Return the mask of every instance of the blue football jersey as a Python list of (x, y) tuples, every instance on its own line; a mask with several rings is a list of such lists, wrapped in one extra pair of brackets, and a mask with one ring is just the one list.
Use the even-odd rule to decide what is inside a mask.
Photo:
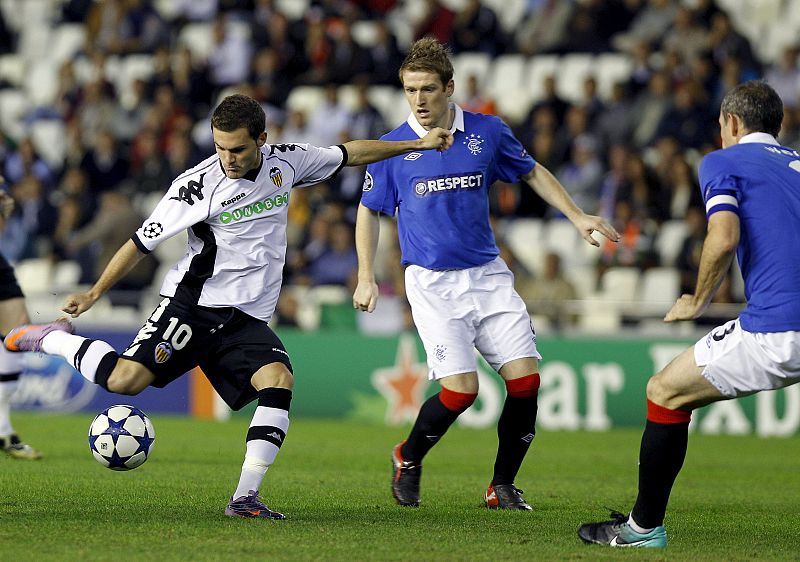
[(737, 256), (745, 284), (746, 307), (739, 316), (742, 327), (751, 332), (800, 331), (800, 261), (797, 256), (800, 245), (800, 154), (795, 150), (780, 146), (772, 136), (765, 133), (754, 133), (746, 136), (736, 145), (707, 154), (700, 165), (699, 178), (708, 216), (722, 210), (735, 212), (740, 219), (741, 233)]
[[(454, 145), (446, 152), (428, 151), (412, 152), (372, 164), (367, 169), (361, 201), (366, 207), (389, 216), (397, 215), (398, 231), (403, 265), (414, 264), (430, 269), (463, 269), (488, 263), (499, 255), (489, 220), (488, 190), (495, 181), (516, 182), (535, 167), (535, 163), (502, 120), (496, 117), (463, 111), (454, 103), (455, 117), (453, 127)], [(427, 133), (411, 114), (407, 122), (382, 137), (383, 140), (407, 140), (420, 138)]]

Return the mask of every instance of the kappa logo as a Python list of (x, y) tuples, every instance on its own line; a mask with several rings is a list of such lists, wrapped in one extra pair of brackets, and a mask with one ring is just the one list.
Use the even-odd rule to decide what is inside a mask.
[(410, 153), (404, 157), (404, 160), (413, 161), (417, 160), (418, 159), (423, 156), (423, 154), (418, 152), (412, 152)]
[(362, 192), (366, 192), (370, 191), (373, 187), (373, 178), (369, 172), (367, 172), (365, 176), (364, 181), (362, 187)]
[(484, 141), (481, 136), (473, 133), (465, 137), (463, 143), (474, 156), (482, 152), (482, 145)]
[(282, 177), (282, 173), (279, 167), (273, 166), (270, 170), (269, 175), (273, 183), (277, 187), (281, 187), (283, 178)]
[(169, 360), (173, 352), (172, 347), (169, 342), (160, 342), (156, 347), (154, 353), (155, 360), (157, 364), (162, 364)]
[(268, 434), (268, 436), (273, 438), (280, 442), (282, 442), (283, 438), (283, 436), (276, 432), (271, 432), (273, 433)]
[(194, 205), (195, 201), (193, 198), (197, 197), (197, 200), (203, 200), (204, 198), (202, 191), (204, 184), (203, 184), (205, 173), (200, 175), (199, 182), (193, 179), (189, 181), (187, 185), (179, 188), (178, 192), (178, 196), (168, 198), (171, 200), (176, 200), (184, 202), (190, 205)]

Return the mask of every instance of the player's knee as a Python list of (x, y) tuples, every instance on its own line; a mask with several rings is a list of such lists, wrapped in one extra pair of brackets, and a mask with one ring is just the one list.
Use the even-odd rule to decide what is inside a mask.
[(442, 387), (438, 398), (447, 409), (460, 414), (470, 407), (474, 402), (477, 397), (477, 392), (459, 392)]
[(141, 373), (135, 371), (115, 369), (109, 377), (107, 383), (108, 390), (113, 393), (125, 395), (137, 395), (149, 385), (151, 381)]
[(252, 376), (251, 383), (256, 390), (276, 387), (278, 388), (293, 389), (293, 375), (287, 366), (282, 363), (271, 363), (271, 364), (263, 366)]
[(670, 409), (677, 409), (686, 407), (689, 403), (689, 399), (677, 388), (670, 384), (666, 377), (660, 375), (656, 375), (649, 380), (647, 384), (646, 395), (648, 400), (654, 403)]

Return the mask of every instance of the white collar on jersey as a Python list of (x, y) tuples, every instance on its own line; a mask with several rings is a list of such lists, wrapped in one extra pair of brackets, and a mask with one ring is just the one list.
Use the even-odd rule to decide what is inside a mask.
[[(455, 117), (450, 132), (454, 134), (457, 131), (464, 131), (464, 117), (462, 108), (453, 102), (449, 102), (449, 108), (455, 110)], [(413, 113), (408, 116), (407, 122), (414, 132), (421, 138), (425, 136), (429, 131), (423, 128), (416, 119)]]
[(776, 138), (771, 135), (767, 133), (761, 132), (754, 132), (743, 136), (739, 141), (739, 144), (750, 143), (758, 143), (774, 145), (780, 145)]

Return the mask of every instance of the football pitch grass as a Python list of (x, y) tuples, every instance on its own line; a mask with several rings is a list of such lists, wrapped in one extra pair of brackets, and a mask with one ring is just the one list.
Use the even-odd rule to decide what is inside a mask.
[(112, 472), (95, 461), (89, 452), (86, 436), (91, 414), (61, 416), (18, 413), (14, 418), (17, 431), (46, 454), (42, 461), (28, 462), (0, 457), (0, 560), (20, 562), (27, 560), (158, 560), (233, 561), (258, 560), (515, 560), (694, 560), (800, 560), (800, 438), (760, 439), (753, 437), (691, 436), (686, 465), (676, 484), (667, 521), (670, 545), (665, 551), (613, 549), (582, 544), (575, 534), (579, 523), (608, 518), (605, 506), (628, 511), (635, 498), (639, 429), (627, 429), (601, 433), (540, 431), (517, 480), (535, 512), (493, 512), (482, 507), (482, 494), (490, 478), (496, 440), (494, 431), (453, 428), (425, 460), (420, 509), (396, 507), (389, 491), (390, 447), (404, 436), (408, 428), (390, 428), (338, 421), (294, 419), (279, 459), (268, 473), (261, 493), (269, 506), (288, 515), (285, 521), (228, 519), (222, 513), (239, 475), (248, 418), (239, 418), (223, 423), (154, 415), (157, 436), (153, 455), (142, 467), (128, 472)]

